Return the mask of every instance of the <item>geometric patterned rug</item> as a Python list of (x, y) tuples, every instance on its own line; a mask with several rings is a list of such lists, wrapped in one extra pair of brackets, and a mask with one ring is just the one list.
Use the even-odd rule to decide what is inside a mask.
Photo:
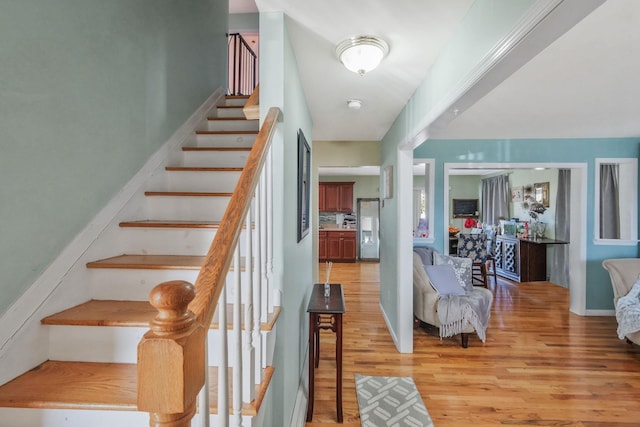
[(355, 374), (356, 390), (361, 422), (362, 427), (402, 426), (419, 427), (434, 427), (433, 423), (412, 378), (413, 377), (392, 377), (370, 376)]

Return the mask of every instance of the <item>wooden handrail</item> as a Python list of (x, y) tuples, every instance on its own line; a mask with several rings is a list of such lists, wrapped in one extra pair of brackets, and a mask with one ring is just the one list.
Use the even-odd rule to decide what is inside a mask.
[(259, 109), (259, 84), (258, 84), (248, 99), (243, 108), (243, 113), (247, 119), (252, 120), (259, 119), (260, 112)]
[(190, 310), (195, 314), (199, 322), (206, 325), (210, 324), (233, 257), (233, 252), (243, 227), (243, 222), (251, 205), (253, 194), (257, 186), (272, 140), (276, 124), (280, 115), (280, 110), (273, 106), (269, 110), (254, 144), (224, 215), (218, 230), (196, 281), (196, 297), (189, 306)]
[(280, 113), (279, 108), (274, 107), (269, 109), (206, 257), (195, 284), (195, 299), (189, 283), (176, 281), (159, 284), (151, 293), (151, 302), (160, 311), (138, 346), (138, 410), (150, 412), (150, 426), (188, 427), (195, 411), (196, 396), (204, 383), (205, 352), (206, 332), (209, 328), (233, 258), (235, 248), (244, 225), (244, 220), (249, 211), (270, 147)]

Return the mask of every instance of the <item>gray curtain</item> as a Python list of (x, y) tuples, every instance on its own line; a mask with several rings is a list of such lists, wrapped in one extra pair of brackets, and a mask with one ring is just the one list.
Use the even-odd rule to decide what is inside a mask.
[[(560, 169), (558, 172), (558, 184), (556, 200), (555, 225), (555, 239), (568, 242), (570, 241), (570, 211), (571, 201), (570, 197), (571, 183), (571, 171), (568, 169)], [(551, 261), (550, 278), (551, 282), (568, 288), (570, 276), (569, 269), (569, 244), (558, 244), (553, 246), (553, 252)]]
[(497, 225), (500, 219), (507, 219), (509, 216), (509, 197), (510, 199), (509, 188), (508, 175), (501, 175), (495, 177), (487, 178), (482, 180), (482, 222), (492, 225)]
[(619, 200), (619, 164), (600, 164), (600, 238), (605, 239), (620, 239), (620, 223)]

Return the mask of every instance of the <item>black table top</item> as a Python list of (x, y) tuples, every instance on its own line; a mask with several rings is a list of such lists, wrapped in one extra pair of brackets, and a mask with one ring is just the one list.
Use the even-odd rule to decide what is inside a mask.
[(324, 284), (314, 284), (308, 307), (307, 312), (324, 313), (329, 313), (333, 314), (342, 313), (346, 311), (342, 286), (341, 284), (330, 284), (330, 296), (327, 298), (324, 297)]
[(519, 238), (519, 240), (536, 244), (548, 245), (549, 244), (569, 244), (569, 242), (567, 241), (558, 240), (554, 239), (546, 238), (542, 237), (544, 238)]

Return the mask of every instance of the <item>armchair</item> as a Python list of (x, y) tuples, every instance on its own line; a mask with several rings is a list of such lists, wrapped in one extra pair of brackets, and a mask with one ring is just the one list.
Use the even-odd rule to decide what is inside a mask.
[[(603, 266), (609, 273), (614, 294), (614, 303), (617, 307), (620, 298), (630, 293), (640, 274), (640, 259), (636, 258), (629, 258), (627, 259), (608, 259), (603, 261)], [(625, 335), (625, 337), (628, 343), (634, 343), (640, 345), (640, 331)]]
[(479, 321), (477, 317), (463, 316), (457, 320), (455, 329), (461, 336), (461, 344), (464, 349), (468, 347), (469, 334), (476, 332), (484, 343), (485, 337), (485, 329), (490, 313), (493, 298), (493, 294), (488, 289), (480, 288), (473, 288), (464, 295), (441, 295), (433, 286), (424, 266), (423, 260), (417, 253), (413, 251), (413, 286), (414, 316), (421, 322), (439, 328), (441, 337), (456, 335), (446, 335), (444, 328), (451, 332), (450, 325), (442, 325), (439, 307), (446, 307), (450, 303), (455, 304), (460, 301), (480, 301), (480, 308), (485, 311), (481, 315), (485, 322)]

